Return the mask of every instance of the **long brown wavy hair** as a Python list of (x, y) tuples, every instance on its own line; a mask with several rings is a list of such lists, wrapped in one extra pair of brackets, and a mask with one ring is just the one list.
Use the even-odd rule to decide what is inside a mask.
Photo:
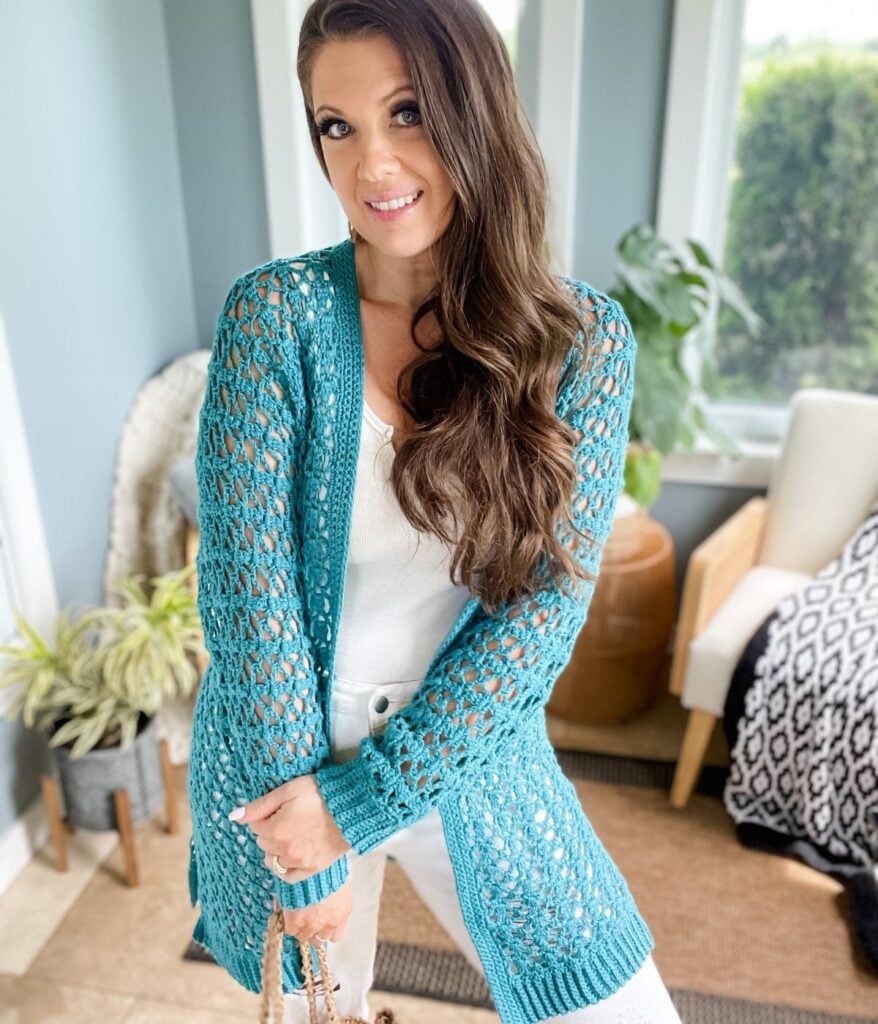
[[(578, 470), (572, 456), (577, 435), (554, 411), (562, 367), (577, 331), (589, 335), (589, 326), (549, 268), (544, 236), (548, 209), (548, 178), (543, 158), (518, 95), (508, 52), (493, 22), (475, 0), (313, 0), (300, 28), (297, 67), (312, 144), (325, 176), (330, 180), (313, 111), (310, 71), (317, 52), (328, 41), (384, 35), (396, 45), (408, 67), (427, 137), (452, 183), (457, 200), (451, 222), (431, 252), (439, 283), (412, 316), (411, 335), (421, 353), (398, 376), (398, 400), (417, 426), (393, 459), (391, 483), (404, 515), (418, 531), (436, 534), (452, 547), (451, 581), (465, 584), (491, 615), (501, 603), (538, 591), (549, 576), (566, 589), (566, 577), (594, 579), (571, 555), (555, 532), (562, 519), (590, 544), (595, 540), (574, 526), (570, 512)], [(426, 349), (415, 336), (417, 323), (432, 311), (442, 333), (439, 344)], [(448, 534), (447, 515), (453, 518), (454, 534)]]

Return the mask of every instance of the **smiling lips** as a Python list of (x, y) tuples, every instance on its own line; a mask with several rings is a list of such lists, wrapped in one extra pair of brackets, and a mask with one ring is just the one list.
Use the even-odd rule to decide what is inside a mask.
[(417, 191), (405, 196), (382, 203), (377, 206), (372, 205), (369, 201), (364, 201), (371, 214), (375, 219), (383, 221), (394, 221), (406, 216), (409, 211), (417, 205), (423, 192)]

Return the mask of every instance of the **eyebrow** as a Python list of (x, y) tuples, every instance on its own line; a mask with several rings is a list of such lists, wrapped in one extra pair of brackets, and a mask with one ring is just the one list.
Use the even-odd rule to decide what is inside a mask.
[[(397, 88), (383, 98), (380, 102), (385, 103), (389, 101), (395, 96), (401, 92), (406, 91), (414, 91), (414, 87), (410, 83)], [(342, 115), (343, 112), (337, 108), (323, 104), (315, 112), (315, 118), (321, 111), (325, 110)]]

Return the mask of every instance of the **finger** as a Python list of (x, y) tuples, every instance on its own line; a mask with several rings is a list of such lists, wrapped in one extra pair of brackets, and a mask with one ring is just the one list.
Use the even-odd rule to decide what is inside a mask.
[[(313, 922), (309, 922), (307, 913), (300, 911), (284, 911), (284, 928), (285, 932), (298, 939), (302, 936), (306, 936), (312, 933), (314, 929)], [(301, 941), (306, 941), (306, 939), (301, 939)]]
[(229, 820), (244, 824), (259, 821), (272, 815), (281, 805), (284, 801), (284, 796), (276, 788), (244, 805), (235, 808), (228, 815)]
[[(288, 868), (282, 875), (277, 875), (285, 881), (292, 881), (293, 872), (289, 865), (287, 864), (283, 855), (278, 854), (278, 864), (281, 869)], [(264, 866), (275, 872), (274, 858), (275, 854), (267, 853), (263, 859)]]
[(301, 917), (295, 912), (284, 911), (284, 930), (293, 936), (298, 931), (302, 930), (303, 924)]
[[(288, 862), (283, 854), (277, 854), (279, 867), (287, 869), (282, 876), (284, 881), (299, 880), (299, 877), (294, 878), (294, 874), (301, 877), (304, 873), (294, 868)], [(274, 872), (274, 853), (267, 853), (263, 859), (263, 864)], [(309, 877), (305, 874), (304, 877)]]
[[(289, 866), (287, 870), (281, 877), (283, 881), (289, 884), (303, 881), (313, 875), (314, 871), (295, 869)], [(263, 860), (263, 865), (274, 873), (273, 855), (266, 855)], [(282, 868), (287, 866), (282, 856), (279, 854), (279, 862)]]

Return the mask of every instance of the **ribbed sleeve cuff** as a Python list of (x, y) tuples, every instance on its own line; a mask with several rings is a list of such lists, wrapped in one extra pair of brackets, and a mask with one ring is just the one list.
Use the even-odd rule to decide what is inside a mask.
[(323, 870), (301, 881), (289, 883), (276, 876), (278, 902), (281, 908), (289, 910), (300, 909), (320, 902), (339, 889), (347, 879), (349, 872), (348, 858), (346, 854)]
[(368, 852), (406, 824), (390, 818), (386, 805), (376, 800), (372, 786), (372, 778), (360, 756), (342, 764), (328, 764), (318, 769), (315, 775), (317, 785), (330, 812), (343, 835), (353, 849), (360, 855)]

